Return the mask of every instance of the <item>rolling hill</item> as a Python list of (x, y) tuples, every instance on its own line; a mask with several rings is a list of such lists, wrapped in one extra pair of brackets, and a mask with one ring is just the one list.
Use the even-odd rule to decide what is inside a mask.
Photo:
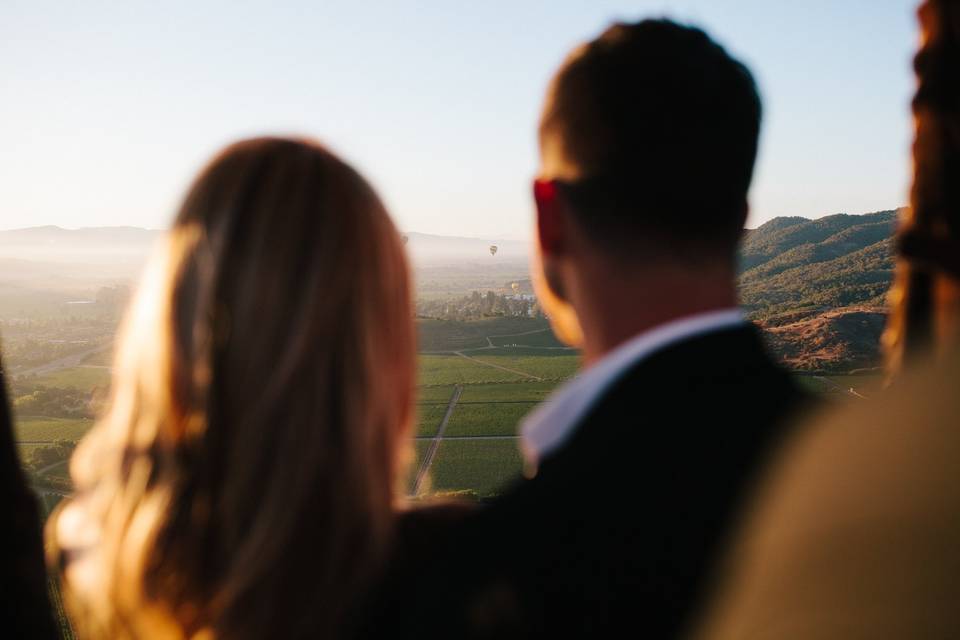
[(892, 238), (898, 214), (897, 209), (862, 215), (837, 214), (813, 220), (798, 217), (776, 218), (747, 233), (741, 249), (739, 281), (742, 301), (749, 317), (764, 329), (771, 348), (794, 369), (835, 371), (878, 366), (880, 360), (879, 341), (886, 315), (886, 294), (892, 281), (894, 265)]

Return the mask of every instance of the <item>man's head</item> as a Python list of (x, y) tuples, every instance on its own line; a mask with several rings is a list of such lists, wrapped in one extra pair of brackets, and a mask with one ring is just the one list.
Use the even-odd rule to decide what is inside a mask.
[(551, 82), (540, 121), (541, 173), (535, 187), (542, 268), (552, 292), (565, 299), (568, 285), (560, 273), (587, 253), (614, 264), (618, 271), (670, 268), (708, 270), (721, 267), (730, 273), (747, 212), (747, 194), (753, 173), (761, 115), (760, 99), (749, 71), (701, 31), (663, 20), (647, 20), (634, 24), (616, 24), (570, 54)]

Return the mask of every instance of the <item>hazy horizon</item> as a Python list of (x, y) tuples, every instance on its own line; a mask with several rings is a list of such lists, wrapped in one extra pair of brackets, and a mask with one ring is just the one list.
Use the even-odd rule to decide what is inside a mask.
[[(0, 233), (22, 231), (35, 229), (52, 228), (68, 231), (78, 231), (102, 229), (132, 229), (160, 233), (165, 232), (169, 228), (155, 227), (146, 227), (126, 224), (70, 227), (51, 223), (45, 224), (41, 223), (22, 227), (0, 228)], [(777, 218), (798, 217), (810, 220), (816, 220), (835, 215), (851, 215), (860, 216), (885, 211), (895, 211), (908, 206), (906, 204), (869, 211), (850, 212), (846, 211), (837, 211), (811, 216), (800, 215), (782, 216), (775, 216), (765, 220), (754, 226), (750, 226), (750, 220), (746, 221), (748, 225), (743, 228), (747, 230), (753, 230)], [(458, 235), (444, 234), (423, 232), (415, 229), (399, 229), (400, 233), (446, 238), (486, 240), (501, 238), (507, 241), (518, 242), (528, 242), (532, 238), (526, 237), (511, 237), (506, 234), (482, 236)]]

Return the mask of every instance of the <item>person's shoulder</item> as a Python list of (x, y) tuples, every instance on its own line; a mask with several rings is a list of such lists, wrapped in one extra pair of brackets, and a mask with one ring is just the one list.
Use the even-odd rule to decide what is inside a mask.
[(731, 363), (735, 363), (742, 368), (764, 368), (773, 364), (760, 331), (755, 325), (749, 322), (734, 325), (709, 331), (688, 337), (664, 348), (657, 354), (660, 358), (682, 360), (690, 359), (721, 368)]
[(691, 387), (701, 391), (711, 391), (726, 392), (729, 388), (745, 385), (772, 391), (780, 390), (790, 396), (802, 394), (789, 372), (782, 367), (771, 352), (759, 328), (748, 322), (696, 335), (666, 346), (638, 364), (628, 377), (638, 381), (646, 377), (669, 385), (671, 379), (682, 379)]

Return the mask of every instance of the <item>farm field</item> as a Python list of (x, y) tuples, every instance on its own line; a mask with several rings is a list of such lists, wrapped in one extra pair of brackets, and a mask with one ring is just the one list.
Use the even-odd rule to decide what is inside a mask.
[(515, 345), (496, 346), (488, 345), (488, 347), (464, 349), (460, 352), (470, 355), (505, 356), (535, 356), (539, 357), (556, 356), (576, 356), (578, 352), (576, 350), (564, 347), (540, 347)]
[(466, 350), (462, 354), (442, 355), (420, 355), (418, 377), (419, 384), (426, 387), (438, 385), (461, 384), (479, 384), (496, 382), (521, 381), (531, 379), (560, 380), (571, 377), (579, 368), (580, 358), (575, 355), (552, 355), (505, 353), (501, 349)]
[(82, 363), (83, 365), (102, 366), (109, 366), (112, 364), (113, 354), (113, 350), (104, 350), (91, 355), (84, 359)]
[(29, 476), (39, 495), (45, 496), (45, 500), (55, 503), (66, 493), (74, 491), (69, 469), (69, 457), (46, 468), (32, 471)]
[(21, 460), (27, 460), (30, 456), (35, 448), (44, 445), (23, 444), (18, 442), (16, 446), (18, 455)]
[(45, 521), (46, 518), (60, 502), (63, 498), (62, 496), (52, 493), (40, 493), (40, 502), (42, 509), (42, 517)]
[(448, 407), (448, 403), (438, 403), (436, 404), (419, 404), (417, 407), (417, 420), (416, 437), (432, 437), (436, 434), (442, 419), (446, 412)]
[(558, 387), (558, 382), (553, 380), (545, 381), (529, 381), (487, 384), (478, 384), (465, 386), (459, 402), (463, 403), (490, 402), (538, 402), (547, 398)]
[[(419, 467), (426, 464), (426, 476), (420, 492), (465, 492), (484, 498), (492, 496), (522, 470), (518, 433), (521, 421), (565, 381), (577, 373), (581, 361), (575, 351), (561, 348), (543, 321), (524, 318), (493, 318), (470, 322), (419, 320), (420, 339), (436, 349), (419, 355), (414, 454), (408, 484), (411, 490)], [(27, 457), (35, 446), (26, 442), (78, 441), (91, 427), (93, 420), (23, 416), (17, 421), (16, 434), (22, 456)], [(87, 363), (44, 374), (33, 381), (53, 387), (72, 387), (89, 391), (108, 386), (107, 353), (93, 355)], [(874, 372), (852, 375), (798, 376), (798, 381), (810, 390), (840, 399), (849, 397), (848, 388), (867, 396), (879, 389), (882, 377)], [(54, 480), (66, 475), (66, 464), (44, 473)], [(446, 424), (442, 423), (458, 385), (461, 391)], [(441, 440), (431, 447), (439, 433)]]
[[(465, 348), (461, 351), (470, 361), (457, 355), (421, 354), (421, 384), (430, 383), (419, 389), (421, 418), (418, 443), (430, 443), (443, 416), (451, 393), (451, 385), (462, 385), (462, 393), (443, 432), (443, 437), (428, 468), (429, 479), (422, 487), (434, 492), (467, 491), (483, 499), (495, 495), (504, 485), (521, 472), (522, 462), (519, 450), (518, 428), (524, 417), (566, 380), (575, 375), (580, 365), (579, 357), (570, 351), (530, 345), (532, 335), (540, 345), (550, 344), (549, 336), (534, 333), (525, 335), (491, 337), (491, 343), (499, 346), (473, 349)], [(852, 375), (798, 376), (798, 381), (812, 391), (843, 399), (850, 398), (849, 388), (866, 397), (878, 390), (881, 377), (876, 372)]]
[[(32, 382), (49, 387), (68, 388), (72, 387), (86, 391), (90, 391), (96, 388), (108, 388), (110, 381), (110, 369), (104, 366), (94, 365), (87, 365), (62, 369), (31, 378)], [(94, 354), (94, 358), (100, 354)]]
[(490, 336), (490, 342), (495, 346), (536, 347), (542, 348), (546, 347), (566, 350), (565, 345), (558, 340), (549, 328), (539, 330), (534, 330), (528, 333), (499, 336)]
[[(434, 331), (432, 346), (450, 349), (449, 353), (420, 353), (419, 365), (417, 444), (418, 467), (437, 437), (456, 384), (461, 387), (460, 396), (443, 430), (433, 456), (427, 460), (426, 476), (420, 486), (419, 494), (462, 492), (482, 499), (494, 496), (523, 470), (518, 431), (523, 418), (579, 369), (580, 360), (575, 351), (562, 348), (547, 327), (531, 328), (527, 319), (511, 319), (524, 330), (514, 335), (504, 333), (481, 335), (479, 340), (469, 334), (478, 328), (503, 330), (504, 324), (444, 323), (421, 324), (421, 348), (424, 330)], [(461, 334), (455, 334), (452, 327), (461, 324)], [(485, 346), (470, 347), (479, 342)], [(414, 471), (409, 486), (413, 486)]]
[(465, 352), (470, 356), (481, 362), (522, 372), (537, 378), (553, 380), (561, 380), (571, 377), (579, 369), (580, 359), (578, 355), (554, 355), (506, 354), (502, 353), (490, 354), (494, 350)]
[(87, 419), (66, 419), (39, 417), (24, 417), (17, 420), (15, 426), (15, 436), (17, 441), (38, 442), (52, 442), (60, 440), (78, 441), (92, 426), (94, 421)]
[(420, 355), (419, 360), (419, 369), (418, 376), (419, 384), (423, 386), (459, 384), (473, 384), (502, 381), (521, 380), (527, 377), (522, 373), (515, 373), (501, 369), (457, 355)]
[(58, 465), (41, 474), (44, 478), (59, 480), (70, 483), (69, 466), (65, 460), (64, 463)]
[(519, 423), (537, 404), (530, 402), (511, 402), (473, 403), (469, 404), (461, 402), (455, 408), (445, 431), (445, 436), (451, 438), (461, 436), (481, 437), (488, 436), (517, 436)]
[(507, 484), (522, 473), (522, 459), (515, 439), (465, 440), (442, 440), (436, 459), (431, 468), (431, 488), (437, 492), (460, 491), (469, 490), (482, 499), (495, 495)]
[(519, 334), (535, 331), (550, 333), (548, 320), (522, 317), (494, 317), (477, 320), (467, 321), (424, 319), (417, 320), (419, 346), (420, 352), (455, 351), (464, 349), (486, 347), (492, 344), (486, 339), (498, 337), (509, 338), (509, 342), (519, 341)]
[(426, 387), (419, 387), (417, 390), (417, 401), (421, 403), (447, 403), (450, 399), (454, 390), (454, 384), (441, 385)]

